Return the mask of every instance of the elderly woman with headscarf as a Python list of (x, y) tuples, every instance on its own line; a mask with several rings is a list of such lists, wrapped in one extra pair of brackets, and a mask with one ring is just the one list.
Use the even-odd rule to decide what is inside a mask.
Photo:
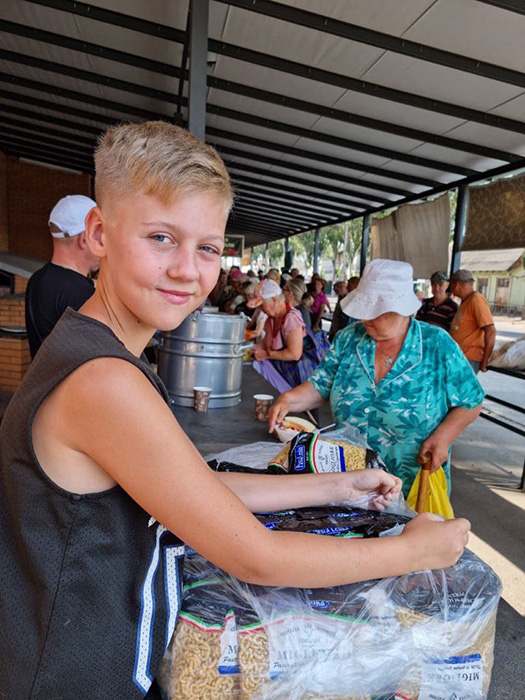
[(343, 312), (360, 320), (335, 335), (334, 344), (309, 381), (281, 395), (270, 411), (269, 422), (270, 432), (290, 411), (299, 412), (314, 408), (329, 400), (334, 418), (338, 426), (349, 423), (365, 436), (371, 448), (377, 451), (389, 470), (403, 480), (404, 494), (408, 493), (419, 468), (418, 458), (431, 457), (432, 472), (443, 466), (450, 486), (450, 447), (454, 439), (479, 415), (484, 392), (459, 347), (444, 330), (411, 318), (421, 304), (413, 292), (412, 267), (407, 263), (375, 259), (366, 267), (358, 286), (342, 302)]
[(247, 303), (252, 307), (260, 305), (263, 311), (268, 317), (264, 327), (265, 334), (262, 342), (254, 346), (254, 368), (263, 376), (279, 391), (285, 391), (307, 380), (317, 366), (325, 350), (309, 329), (306, 328), (300, 311), (288, 304), (284, 295), (278, 284), (272, 280), (266, 278), (259, 286), (256, 296)]

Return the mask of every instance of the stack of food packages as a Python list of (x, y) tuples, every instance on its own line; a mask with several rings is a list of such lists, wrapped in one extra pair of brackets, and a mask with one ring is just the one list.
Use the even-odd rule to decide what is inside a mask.
[[(392, 700), (481, 700), (487, 696), (492, 668), (495, 620), (501, 585), (497, 575), (475, 555), (466, 551), (455, 566), (445, 570), (419, 572), (398, 577), (320, 589), (299, 589), (257, 586), (240, 582), (189, 549), (186, 560), (184, 593), (179, 620), (159, 677), (165, 696), (170, 700)], [(409, 517), (402, 508), (393, 513), (346, 505), (323, 508), (306, 508), (256, 516), (267, 528), (341, 537), (373, 537), (399, 534)], [(284, 468), (290, 474), (303, 464), (296, 456)], [(213, 463), (213, 469), (238, 470), (237, 464)]]

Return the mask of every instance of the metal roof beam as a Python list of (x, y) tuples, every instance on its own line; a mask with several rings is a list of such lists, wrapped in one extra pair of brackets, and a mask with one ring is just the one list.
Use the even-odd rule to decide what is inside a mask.
[[(254, 186), (261, 191), (264, 188), (269, 188), (264, 190), (268, 195), (285, 197), (289, 195), (293, 197), (305, 198), (307, 202), (312, 202), (312, 198), (321, 199), (321, 202), (313, 202), (321, 206), (325, 202), (327, 207), (331, 207), (335, 201), (343, 212), (356, 211), (355, 206), (349, 206), (345, 200), (323, 192), (317, 192), (310, 190), (303, 190), (290, 185), (279, 182), (271, 182), (254, 178), (241, 174), (234, 174), (230, 173), (238, 187), (239, 184), (243, 185)], [(272, 173), (265, 173), (266, 176), (275, 177)], [(229, 164), (229, 169), (235, 164)], [(251, 172), (247, 166), (246, 171)], [(392, 206), (397, 206), (393, 201)], [(361, 205), (362, 209), (366, 205)]]
[(13, 146), (9, 140), (0, 139), (0, 150), (7, 154), (41, 161), (87, 173), (93, 173), (93, 168), (88, 165), (83, 161), (79, 161), (75, 159), (58, 156), (50, 152), (46, 149), (39, 149), (23, 146)]
[(509, 11), (514, 12), (525, 15), (525, 5), (522, 0), (478, 0), (478, 2), (483, 2), (490, 5)]
[[(150, 111), (92, 96), (27, 79), (0, 72), (0, 82), (5, 82), (70, 99), (76, 100), (121, 112), (126, 112), (145, 119), (156, 119), (160, 116), (169, 121), (169, 117)], [(308, 152), (303, 150), (271, 143), (262, 140), (209, 127), (207, 132), (222, 138), (259, 146), (302, 157), (307, 157)], [(267, 156), (246, 152), (208, 140), (220, 150), (226, 151), (230, 154), (275, 165), (281, 165), (283, 161)], [(301, 172), (307, 172), (317, 177), (333, 178), (334, 174), (329, 172), (303, 165), (294, 164), (293, 168), (288, 169), (300, 168)], [(390, 202), (382, 197), (349, 191), (349, 193), (366, 200), (386, 204)], [(394, 194), (406, 195), (410, 191), (394, 188), (390, 189), (383, 185), (377, 185), (378, 189)], [(360, 179), (337, 175), (337, 180), (365, 186)], [(326, 159), (314, 153), (310, 155), (311, 158), (324, 161)], [(74, 111), (72, 114), (86, 118), (86, 112)], [(116, 119), (108, 123), (116, 123)], [(40, 106), (44, 106), (41, 102)]]
[(428, 143), (454, 150), (464, 151), (484, 157), (510, 162), (517, 160), (521, 157), (512, 153), (429, 132), (376, 119), (277, 93), (221, 79), (214, 76), (208, 76), (208, 86), (220, 90), (304, 112), (369, 129)]
[(409, 40), (336, 19), (270, 0), (217, 0), (226, 4), (302, 26), (360, 43), (450, 68), (525, 88), (525, 74), (514, 70)]
[[(16, 112), (17, 116), (20, 116), (35, 120), (62, 126), (72, 129), (91, 133), (97, 136), (101, 133), (101, 129), (89, 126), (89, 125), (78, 123), (52, 116), (32, 111), (17, 107)], [(0, 110), (10, 111), (13, 115), (13, 108), (6, 105), (0, 104)], [(60, 111), (59, 106), (52, 108)]]
[[(183, 73), (179, 67), (166, 63), (92, 43), (26, 25), (0, 18), (0, 31), (16, 35), (68, 49), (139, 68), (152, 72), (168, 75), (180, 79)], [(173, 95), (173, 101), (177, 103), (177, 98)]]
[(315, 205), (312, 201), (311, 197), (306, 201), (296, 196), (292, 197), (290, 193), (270, 190), (254, 185), (249, 185), (239, 180), (233, 179), (236, 192), (251, 194), (265, 200), (282, 204), (290, 204), (304, 209), (309, 211), (318, 212), (322, 214), (327, 212), (331, 215), (340, 216), (342, 212), (352, 212), (351, 207), (345, 207), (328, 202), (324, 205), (320, 202)]
[(140, 94), (146, 97), (170, 103), (176, 103), (177, 97), (172, 94), (165, 91), (155, 89), (118, 79), (66, 65), (28, 55), (10, 51), (0, 48), (0, 58), (9, 61), (64, 75), (88, 82), (135, 94)]
[(277, 207), (294, 211), (298, 209), (330, 217), (336, 217), (340, 215), (342, 211), (352, 211), (350, 208), (344, 209), (340, 207), (336, 209), (328, 206), (314, 206), (310, 203), (282, 194), (280, 197), (277, 192), (272, 193), (262, 188), (253, 187), (234, 180), (234, 187), (236, 192), (241, 196), (268, 202)]
[(243, 226), (250, 225), (255, 230), (265, 235), (277, 237), (291, 235), (297, 231), (297, 229), (291, 229), (285, 228), (275, 225), (276, 226), (262, 224), (260, 220), (254, 220), (253, 218), (246, 216), (240, 216), (236, 217), (231, 217), (228, 221), (228, 225), (239, 226)]
[[(50, 70), (98, 84), (106, 85), (135, 94), (140, 94), (169, 102), (175, 102), (174, 96), (165, 92), (148, 88), (121, 80), (115, 81), (87, 71), (79, 71), (63, 65), (7, 51), (0, 49), (0, 58), (23, 63), (45, 70)], [(309, 152), (302, 149), (293, 149), (296, 155), (337, 165), (372, 174), (377, 174), (394, 179), (398, 177), (405, 181), (425, 187), (434, 187), (437, 182), (420, 177), (415, 177), (390, 170), (384, 171), (383, 169), (337, 158)], [(228, 114), (218, 114), (223, 109), (212, 105), (208, 105), (208, 112), (222, 116), (243, 121), (249, 121), (256, 118), (241, 112), (227, 110)], [(316, 140), (328, 139), (328, 142), (333, 143), (333, 137), (314, 132)], [(266, 120), (265, 128), (278, 128), (279, 123), (288, 131), (288, 125), (277, 122), (271, 127), (268, 120)], [(99, 121), (106, 123), (112, 123), (110, 118), (92, 114), (92, 118), (99, 117)], [(68, 110), (71, 114), (75, 108), (64, 106), (64, 111)], [(217, 130), (209, 128), (208, 133), (216, 134)], [(399, 188), (392, 187), (388, 190), (392, 192)], [(459, 168), (451, 166), (448, 171)], [(125, 105), (119, 111), (126, 111)], [(229, 133), (219, 129), (222, 134)], [(252, 138), (253, 143), (259, 139)], [(236, 134), (228, 137), (235, 138)], [(78, 72), (82, 75), (74, 76)], [(302, 134), (310, 138), (315, 137)], [(116, 105), (110, 108), (117, 109)]]
[[(444, 172), (468, 175), (476, 172), (471, 169), (399, 152), (384, 148), (380, 148), (309, 129), (296, 126), (292, 124), (269, 119), (208, 103), (207, 109), (208, 113), (224, 118), (242, 122), (268, 129), (291, 134), (318, 142), (325, 143), (352, 150), (358, 151), (424, 168), (440, 170)], [(392, 170), (386, 172), (392, 173), (392, 178), (402, 180), (416, 184), (427, 184), (427, 186), (434, 186), (434, 181)], [(385, 170), (382, 166), (378, 167), (343, 159), (348, 163), (345, 167), (375, 174), (384, 174)]]
[[(316, 193), (315, 190), (322, 190), (330, 193), (333, 191), (345, 193), (343, 188), (331, 188), (330, 184), (324, 184), (300, 178), (293, 176), (293, 183), (312, 188), (309, 192), (295, 187), (289, 184), (290, 176), (283, 174), (256, 168), (250, 166), (224, 159), (229, 168), (260, 175), (279, 180), (283, 180), (286, 184), (282, 187), (293, 193), (324, 198), (344, 204), (349, 208), (367, 209), (370, 205), (365, 202), (359, 202), (350, 198), (344, 200), (340, 197), (334, 197), (330, 194)], [(265, 182), (241, 175), (238, 175), (240, 180), (261, 185), (263, 184), (281, 189), (281, 183), (269, 182)], [(397, 202), (392, 202), (392, 206), (396, 206)]]
[[(130, 105), (120, 103), (76, 91), (63, 88), (48, 83), (44, 83), (14, 75), (6, 73), (0, 71), (0, 82), (7, 83), (58, 96), (67, 99), (83, 102), (92, 106), (97, 106), (107, 109), (134, 115), (140, 118), (148, 120), (159, 118), (159, 113)], [(98, 82), (103, 85), (103, 79)]]
[(330, 218), (317, 215), (307, 216), (309, 214), (291, 213), (277, 209), (267, 203), (259, 203), (245, 200), (241, 198), (235, 203), (234, 211), (242, 211), (251, 214), (260, 214), (271, 220), (288, 222), (302, 226), (314, 222), (329, 222)]
[[(306, 65), (217, 40), (209, 39), (208, 50), (229, 57), (335, 86), (426, 110), (443, 114), (519, 133), (525, 133), (525, 123), (476, 110), (391, 88)], [(184, 33), (174, 28), (108, 10), (104, 10), (75, 0), (26, 0), (37, 4), (44, 5), (101, 21), (179, 43), (184, 43)]]
[[(60, 140), (63, 133), (56, 130), (48, 129), (36, 126), (34, 131), (21, 129), (19, 123), (14, 120), (8, 120), (0, 115), (0, 134), (27, 141), (31, 144), (35, 143), (35, 133), (38, 134), (39, 143), (58, 149), (77, 148), (76, 154), (91, 158), (97, 140), (86, 140), (82, 143), (70, 144)], [(336, 218), (341, 215), (341, 207), (337, 211), (313, 206), (309, 203), (288, 199), (283, 200), (276, 197), (268, 196), (267, 191), (262, 189), (240, 183), (235, 187), (243, 201), (252, 201), (260, 205), (264, 204), (269, 208), (285, 211), (291, 214), (298, 213), (311, 213), (312, 217), (319, 216), (325, 219)], [(9, 125), (9, 121), (16, 123), (16, 129)], [(350, 214), (354, 210), (346, 209)], [(70, 153), (72, 151), (64, 151)]]
[(277, 220), (267, 217), (262, 214), (245, 211), (238, 211), (236, 215), (234, 210), (231, 217), (233, 220), (241, 218), (258, 223), (261, 228), (266, 228), (270, 230), (277, 229), (290, 232), (293, 231), (298, 231), (308, 224), (300, 224), (292, 222), (287, 224), (281, 220)]
[(73, 151), (64, 144), (58, 144), (54, 141), (48, 140), (44, 142), (35, 142), (34, 137), (28, 134), (24, 135), (15, 135), (6, 132), (0, 123), (0, 132), (6, 133), (5, 139), (15, 146), (29, 147), (40, 150), (45, 152), (51, 148), (57, 156), (83, 161), (87, 164), (91, 164), (91, 168), (93, 168), (93, 159), (92, 161), (93, 152), (83, 152)]
[[(24, 116), (33, 119), (47, 121), (53, 124), (59, 124), (67, 128), (82, 130), (86, 130), (98, 136), (101, 130), (97, 130), (90, 126), (54, 117), (17, 108), (17, 112), (20, 116)], [(338, 197), (333, 197), (333, 192), (347, 193), (344, 189), (328, 184), (324, 185), (314, 181), (310, 181), (294, 177), (294, 182), (306, 185), (315, 189), (323, 189), (331, 193), (330, 195), (324, 195), (339, 202), (349, 209), (351, 209), (356, 206), (362, 209), (367, 208), (369, 205), (363, 202), (356, 201), (350, 198), (345, 201)], [(286, 180), (288, 176), (269, 172), (242, 164), (238, 164), (225, 159), (228, 164), (235, 169), (247, 171), (254, 174), (258, 174)], [(47, 109), (60, 111), (60, 106), (55, 104), (37, 100), (34, 98), (29, 98), (30, 104), (37, 104)], [(76, 113), (80, 116), (87, 119), (96, 116), (76, 109)], [(14, 93), (9, 93), (8, 99), (19, 99), (24, 101), (25, 96)], [(311, 197), (314, 193), (296, 190), (296, 193)], [(276, 183), (268, 183), (271, 186), (282, 188)], [(0, 103), (0, 110), (8, 108)], [(262, 184), (260, 181), (254, 180), (255, 184)], [(0, 89), (0, 97), (2, 97), (2, 92)], [(112, 123), (117, 123), (117, 119)]]
[(234, 207), (233, 211), (234, 215), (237, 212), (256, 218), (260, 217), (262, 221), (273, 222), (280, 224), (299, 228), (306, 225), (309, 225), (312, 220), (314, 221), (317, 219), (304, 216), (300, 216), (288, 215), (282, 212), (277, 212), (268, 207), (260, 207), (244, 204), (239, 200)]
[[(94, 148), (96, 144), (96, 139), (91, 139), (61, 131), (57, 129), (52, 129), (41, 125), (23, 121), (2, 115), (0, 115), (0, 124), (3, 124), (2, 128), (5, 130), (5, 124), (12, 129), (14, 136), (16, 131), (23, 133), (32, 132), (32, 138), (35, 138), (35, 133), (43, 140), (50, 136), (61, 140), (72, 141), (76, 144), (88, 146)], [(0, 104), (0, 112), (2, 106)]]
[[(368, 187), (374, 187), (368, 181), (364, 181), (357, 178), (349, 178), (338, 173), (315, 168), (291, 161), (287, 161), (263, 155), (257, 152), (245, 151), (226, 145), (217, 143), (215, 140), (208, 140), (219, 152), (223, 152), (231, 156), (245, 159), (251, 161), (256, 161), (270, 165), (291, 170), (298, 170), (302, 173), (308, 173), (318, 178), (320, 177), (359, 186)], [(343, 190), (348, 194), (364, 200), (388, 204), (391, 200), (366, 192), (362, 192), (355, 190)], [(267, 150), (275, 150), (285, 153), (288, 149), (286, 151), (281, 149), (280, 144), (273, 144), (265, 141)], [(393, 194), (405, 195), (411, 192), (407, 190), (401, 190)], [(236, 139), (237, 135), (230, 134), (230, 140)]]
[[(366, 144), (305, 129), (281, 122), (267, 119), (215, 105), (207, 104), (207, 112), (219, 116), (288, 133), (354, 150), (367, 153), (417, 166), (465, 175), (472, 174), (472, 170), (440, 162)], [(150, 71), (180, 78), (183, 73), (180, 68), (132, 54), (112, 49), (21, 24), (0, 19), (0, 30), (76, 51), (104, 58)], [(407, 175), (391, 170), (392, 178), (433, 187), (436, 183), (430, 180)], [(377, 175), (381, 169), (349, 161), (348, 167)], [(164, 92), (164, 99), (171, 103), (177, 103), (177, 96)]]

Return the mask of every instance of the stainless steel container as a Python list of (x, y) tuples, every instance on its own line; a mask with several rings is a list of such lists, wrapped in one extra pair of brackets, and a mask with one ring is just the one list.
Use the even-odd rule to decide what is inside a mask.
[(194, 312), (175, 330), (163, 333), (158, 355), (158, 372), (175, 404), (182, 406), (193, 406), (193, 387), (200, 385), (212, 387), (209, 408), (220, 408), (236, 405), (240, 400), (242, 375), (243, 353), (248, 344), (244, 343), (246, 319), (243, 315), (231, 315), (220, 313), (209, 313)]

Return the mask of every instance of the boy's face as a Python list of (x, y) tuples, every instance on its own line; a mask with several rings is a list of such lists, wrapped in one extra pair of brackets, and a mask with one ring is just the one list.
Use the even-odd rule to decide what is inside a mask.
[(204, 301), (216, 283), (220, 272), (225, 229), (227, 218), (223, 204), (214, 194), (206, 193), (179, 196), (170, 204), (164, 204), (154, 197), (143, 193), (135, 193), (110, 204), (103, 212), (105, 231), (103, 273), (117, 299), (139, 322), (153, 329), (170, 330), (175, 328)]

